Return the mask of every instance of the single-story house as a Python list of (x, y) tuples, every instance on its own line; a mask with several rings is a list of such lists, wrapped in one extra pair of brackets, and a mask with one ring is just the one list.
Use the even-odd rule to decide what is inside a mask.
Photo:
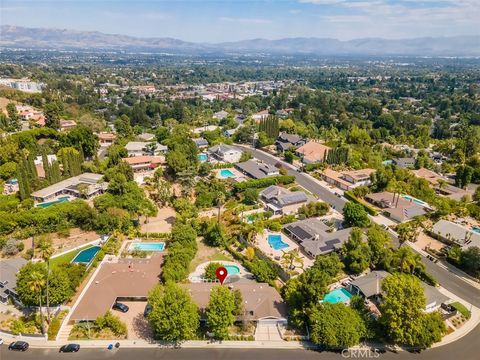
[(137, 134), (137, 138), (141, 141), (151, 142), (151, 141), (155, 140), (155, 135), (151, 133), (143, 133), (138, 135)]
[(102, 264), (100, 269), (83, 296), (79, 301), (72, 309), (71, 320), (78, 321), (93, 321), (99, 316), (104, 315), (112, 306), (117, 300), (128, 299), (135, 299), (141, 301), (146, 301), (149, 292), (155, 285), (159, 283), (161, 271), (161, 266), (163, 262), (163, 254), (156, 254), (148, 259), (132, 258), (134, 259), (120, 259), (116, 262)]
[(294, 213), (303, 205), (315, 199), (302, 191), (291, 191), (285, 188), (280, 187), (275, 185), (272, 185), (261, 191), (259, 195), (262, 201), (264, 201), (267, 209), (271, 211), (276, 215), (283, 214), (290, 214)]
[(28, 261), (22, 258), (14, 258), (10, 259), (4, 259), (0, 260), (0, 302), (6, 304), (10, 298), (14, 303), (21, 305), (18, 299), (18, 295), (16, 292), (16, 276), (21, 267), (27, 263)]
[[(377, 271), (373, 271), (352, 281), (348, 286), (348, 291), (354, 295), (358, 295), (365, 299), (369, 299), (379, 303), (381, 302), (381, 298), (383, 294), (382, 283), (385, 278), (390, 275), (388, 272), (381, 270)], [(451, 299), (441, 293), (438, 289), (423, 282), (421, 282), (424, 292), (426, 305), (423, 310), (428, 313), (438, 310), (442, 304), (451, 302)]]
[(455, 186), (449, 183), (449, 179), (442, 176), (428, 169), (424, 168), (421, 168), (417, 170), (413, 170), (413, 172), (417, 177), (422, 178), (426, 180), (432, 185), (436, 192), (436, 193), (457, 201), (460, 201), (463, 197), (468, 196), (472, 196), (474, 192), (472, 189), (462, 189)]
[[(287, 306), (276, 289), (265, 283), (259, 283), (252, 281), (240, 281), (227, 286), (232, 290), (239, 290), (242, 295), (244, 313), (238, 317), (238, 320), (245, 320), (254, 321), (258, 323), (283, 324), (287, 323)], [(209, 283), (192, 283), (182, 285), (190, 294), (193, 300), (199, 308), (202, 321), (206, 321), (206, 310), (209, 300), (212, 287), (221, 285)]]
[(428, 181), (431, 185), (436, 186), (443, 180), (447, 181), (443, 177), (435, 172), (425, 168), (421, 168), (416, 170), (412, 170), (412, 171), (417, 177), (422, 178)]
[(198, 127), (193, 129), (193, 133), (196, 134), (200, 134), (207, 131), (214, 131), (221, 128), (217, 125), (205, 125), (207, 126)]
[(384, 215), (400, 223), (413, 219), (414, 217), (424, 215), (431, 210), (430, 206), (428, 204), (414, 200), (413, 198), (409, 199), (403, 197), (399, 194), (395, 194), (388, 192), (382, 192), (378, 193), (373, 193), (365, 196), (365, 200), (381, 209)]
[(77, 126), (77, 123), (73, 120), (60, 120), (60, 129), (61, 131), (65, 131), (73, 128)]
[(34, 192), (31, 194), (35, 202), (40, 203), (56, 199), (58, 196), (62, 195), (71, 196), (77, 198), (83, 198), (90, 199), (104, 192), (108, 186), (108, 184), (102, 181), (104, 175), (91, 173), (84, 173), (80, 175), (66, 179)]
[(228, 129), (224, 131), (224, 136), (227, 137), (231, 137), (237, 132), (238, 128), (233, 128), (235, 129)]
[(144, 155), (146, 156), (137, 156), (125, 158), (122, 160), (130, 165), (133, 171), (139, 171), (150, 170), (154, 169), (165, 161), (164, 157), (156, 156)]
[(411, 157), (408, 157), (404, 158), (395, 158), (394, 157), (393, 162), (397, 167), (402, 168), (411, 168), (415, 166), (415, 158)]
[(102, 132), (98, 134), (97, 135), (101, 147), (107, 147), (113, 144), (116, 139), (116, 135), (112, 133)]
[(228, 116), (229, 115), (227, 111), (222, 110), (222, 111), (217, 112), (213, 114), (213, 118), (218, 120), (222, 120)]
[(437, 238), (442, 241), (452, 244), (452, 243), (460, 245), (462, 247), (466, 248), (475, 246), (480, 248), (480, 233), (472, 230), (460, 224), (445, 220), (442, 219), (435, 223), (432, 228), (429, 232), (432, 236)]
[(237, 163), (240, 159), (242, 155), (242, 151), (230, 145), (221, 144), (211, 147), (208, 152), (215, 158), (220, 161), (230, 163)]
[(343, 190), (347, 191), (359, 186), (371, 184), (370, 175), (376, 170), (372, 169), (365, 169), (339, 172), (329, 168), (326, 168), (322, 173), (322, 177), (326, 182), (335, 186)]
[(331, 148), (317, 141), (311, 140), (297, 149), (296, 152), (297, 156), (301, 157), (303, 163), (309, 164), (321, 162), (325, 161), (327, 156), (328, 152)]
[(263, 110), (252, 115), (253, 120), (258, 123), (259, 122), (265, 119), (269, 116), (269, 110), (267, 109), (265, 110)]
[(244, 174), (252, 178), (257, 179), (261, 179), (266, 177), (279, 175), (279, 169), (274, 166), (270, 165), (254, 159), (251, 159), (244, 162), (239, 163), (235, 164), (235, 168)]
[(209, 146), (209, 144), (207, 140), (202, 137), (198, 138), (194, 138), (193, 140), (195, 144), (198, 148), (205, 148)]
[(320, 255), (324, 255), (339, 250), (348, 239), (350, 235), (351, 228), (344, 229), (328, 233), (329, 227), (318, 219), (314, 218), (309, 219), (301, 220), (284, 226), (283, 230), (289, 237), (300, 245), (307, 254), (314, 258)]
[(168, 151), (168, 147), (154, 142), (130, 141), (125, 146), (129, 157), (137, 156), (152, 155), (158, 155), (163, 154)]
[(290, 134), (283, 132), (278, 136), (278, 137), (275, 144), (278, 152), (283, 152), (286, 150), (292, 149), (296, 149), (306, 143), (306, 140), (300, 136), (295, 134)]

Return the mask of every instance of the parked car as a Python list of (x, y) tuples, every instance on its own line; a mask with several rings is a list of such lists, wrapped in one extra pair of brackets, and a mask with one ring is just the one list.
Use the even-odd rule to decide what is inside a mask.
[(29, 348), (29, 344), (27, 342), (23, 341), (15, 341), (10, 344), (8, 348), (10, 350), (21, 351), (25, 351)]
[(2, 338), (0, 338), (0, 344), (1, 346), (4, 342)]
[(152, 308), (151, 304), (147, 303), (145, 307), (143, 315), (145, 316), (143, 317), (148, 317), (148, 316), (151, 312), (153, 308)]
[(114, 310), (120, 311), (124, 313), (128, 312), (129, 308), (128, 306), (122, 303), (116, 302), (112, 307), (113, 311)]
[(59, 352), (65, 353), (78, 352), (80, 349), (80, 345), (78, 344), (73, 344), (74, 343), (70, 344), (64, 345), (60, 348)]

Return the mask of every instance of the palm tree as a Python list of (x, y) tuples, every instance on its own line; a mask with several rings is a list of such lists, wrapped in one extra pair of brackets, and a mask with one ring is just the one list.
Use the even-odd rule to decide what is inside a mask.
[(39, 244), (40, 255), (43, 260), (47, 263), (47, 267), (46, 290), (46, 294), (47, 316), (47, 322), (50, 323), (50, 316), (49, 305), (50, 307), (49, 298), (49, 288), (50, 266), (50, 258), (53, 253), (53, 249), (51, 240), (47, 238), (43, 238)]
[(282, 259), (281, 262), (284, 267), (288, 269), (291, 269), (294, 264), (299, 264), (299, 267), (303, 268), (303, 259), (300, 254), (298, 248), (287, 252), (283, 251)]
[(414, 253), (409, 247), (401, 247), (396, 251), (392, 260), (394, 266), (400, 271), (404, 273), (408, 273), (413, 274), (415, 270), (421, 262), (421, 258), (419, 254)]
[(32, 293), (38, 293), (39, 299), (39, 306), (41, 322), (41, 329), (43, 335), (44, 333), (44, 322), (42, 308), (42, 291), (44, 287), (46, 282), (44, 276), (41, 272), (35, 271), (33, 271), (30, 275), (30, 277), (28, 285), (29, 288)]
[(217, 218), (217, 222), (220, 223), (220, 220), (221, 210), (224, 204), (226, 197), (224, 193), (223, 192), (219, 192), (217, 196), (216, 202), (218, 209)]

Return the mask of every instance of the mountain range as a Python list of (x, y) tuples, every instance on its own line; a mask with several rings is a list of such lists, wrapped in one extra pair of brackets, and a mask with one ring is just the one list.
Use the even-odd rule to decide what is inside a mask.
[(309, 38), (303, 37), (274, 40), (258, 39), (219, 43), (194, 43), (166, 37), (144, 38), (114, 34), (107, 34), (95, 31), (82, 31), (63, 29), (37, 28), (31, 28), (7, 25), (1, 25), (0, 30), (0, 47), (9, 48), (53, 49), (64, 50), (111, 50), (162, 52), (178, 52), (201, 53), (222, 52), (288, 54), (307, 54), (328, 56), (347, 55), (392, 56), (396, 55), (423, 56), (480, 56), (480, 36), (430, 37), (392, 40), (380, 38), (364, 38), (345, 41), (329, 38)]

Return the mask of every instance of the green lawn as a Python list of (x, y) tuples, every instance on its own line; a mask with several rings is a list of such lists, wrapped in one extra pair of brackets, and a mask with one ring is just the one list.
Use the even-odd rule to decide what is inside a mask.
[(471, 315), (471, 313), (465, 306), (458, 302), (455, 302), (451, 304), (450, 305), (463, 315), (466, 319), (469, 319)]
[(91, 247), (91, 245), (87, 245), (83, 247), (75, 250), (73, 250), (62, 255), (51, 259), (50, 261), (50, 265), (53, 266), (60, 265), (66, 263), (70, 263), (75, 257), (79, 252), (87, 248)]

